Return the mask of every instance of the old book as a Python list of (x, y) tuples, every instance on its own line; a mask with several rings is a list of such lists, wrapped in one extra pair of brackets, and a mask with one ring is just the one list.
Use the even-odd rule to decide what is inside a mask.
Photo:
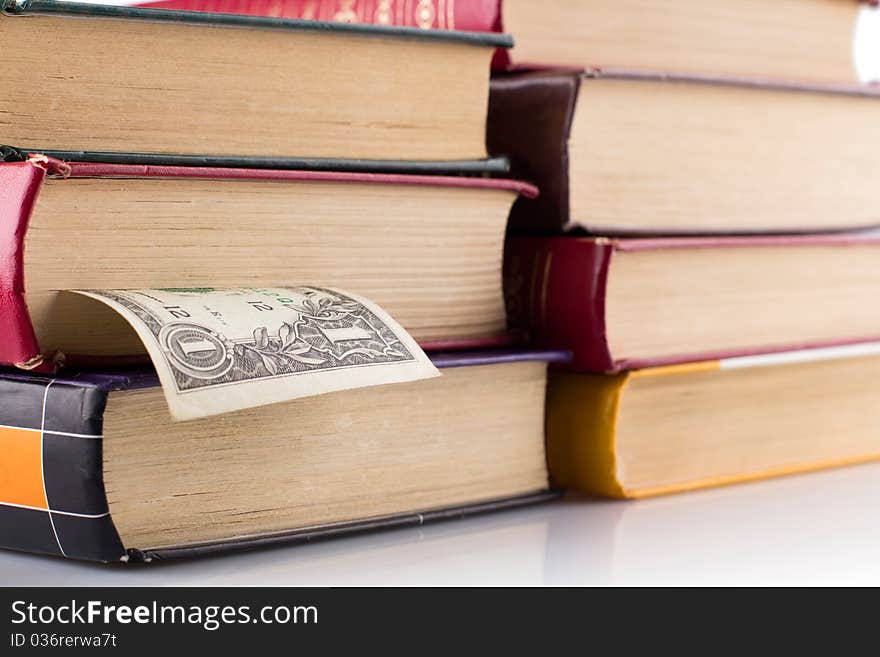
[(491, 152), (509, 154), (515, 176), (535, 182), (541, 190), (540, 199), (516, 204), (510, 222), (515, 231), (535, 234), (578, 228), (599, 234), (680, 234), (831, 231), (879, 224), (874, 180), (880, 175), (880, 164), (873, 146), (880, 138), (880, 127), (874, 117), (880, 105), (880, 89), (871, 86), (815, 85), (627, 71), (605, 71), (584, 76), (580, 71), (542, 71), (493, 78), (489, 114), (488, 143)]
[(545, 499), (548, 488), (544, 444), (544, 401), (547, 363), (566, 358), (565, 353), (487, 351), (434, 356), (443, 377), (385, 387), (356, 389), (189, 422), (172, 422), (154, 374), (146, 371), (83, 373), (53, 379), (13, 374), (0, 374), (0, 443), (4, 456), (0, 463), (0, 545), (9, 548), (100, 561), (165, 558), (337, 535), (365, 529), (398, 526)]
[(0, 182), (5, 190), (0, 203), (0, 334), (0, 363), (32, 368), (52, 360), (54, 352), (95, 356), (116, 356), (144, 352), (140, 344), (110, 311), (101, 321), (71, 312), (56, 291), (67, 289), (179, 287), (251, 287), (305, 284), (339, 288), (366, 296), (387, 310), (426, 348), (476, 347), (504, 340), (506, 324), (501, 279), (503, 241), (509, 207), (519, 193), (535, 194), (535, 188), (517, 182), (479, 178), (253, 169), (65, 163), (35, 156), (24, 161), (0, 163)]
[(163, 154), (196, 153), (236, 160), (249, 157), (379, 161), (429, 161), (448, 168), (452, 162), (485, 159), (485, 120), (490, 60), (496, 47), (511, 44), (507, 36), (279, 19), (36, 0), (0, 2), (0, 42), (40, 45), (36, 47), (7, 48), (0, 78), (0, 132), (4, 142), (38, 150)]
[(495, 68), (536, 64), (572, 65), (590, 67), (619, 66), (675, 69), (699, 72), (853, 81), (869, 72), (868, 52), (862, 59), (862, 47), (871, 38), (870, 21), (860, 16), (858, 0), (741, 0), (734, 5), (723, 0), (583, 0), (576, 2), (565, 0), (415, 0), (160, 0), (143, 6), (348, 22), (511, 33), (517, 38), (514, 49), (497, 53)]
[(880, 306), (872, 302), (880, 293), (877, 262), (880, 257), (880, 237), (854, 234), (783, 237), (619, 239), (562, 237), (508, 239), (505, 260), (505, 288), (511, 325), (529, 329), (538, 342), (574, 351), (573, 367), (594, 372), (611, 372), (685, 362), (880, 339)]
[(880, 343), (866, 343), (844, 347), (798, 351), (646, 369), (611, 375), (553, 372), (548, 388), (548, 459), (553, 484), (614, 497), (640, 497), (854, 463), (880, 457), (880, 408), (876, 401), (876, 381), (880, 373)]

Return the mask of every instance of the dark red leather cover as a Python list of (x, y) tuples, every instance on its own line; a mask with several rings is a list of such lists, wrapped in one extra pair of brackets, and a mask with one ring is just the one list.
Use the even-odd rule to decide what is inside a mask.
[(628, 359), (610, 353), (605, 324), (607, 278), (614, 252), (632, 252), (680, 249), (809, 246), (847, 247), (868, 245), (880, 248), (880, 234), (855, 233), (776, 236), (754, 236), (686, 238), (682, 237), (621, 239), (572, 237), (541, 238), (527, 237), (508, 237), (505, 250), (504, 267), (505, 298), (510, 327), (528, 331), (532, 343), (543, 348), (565, 349), (572, 352), (572, 359), (566, 367), (581, 371), (607, 373), (692, 362), (880, 341), (880, 333), (852, 339), (788, 344), (765, 348), (720, 350), (651, 358)]
[[(37, 342), (24, 297), (25, 283), (23, 276), (24, 239), (35, 200), (46, 174), (61, 178), (94, 177), (143, 177), (310, 182), (314, 181), (406, 185), (428, 185), (506, 190), (531, 197), (537, 196), (538, 191), (534, 186), (514, 180), (444, 176), (429, 176), (343, 172), (132, 165), (89, 163), (67, 163), (35, 154), (26, 162), (0, 162), (0, 365), (13, 365), (20, 368), (51, 372), (57, 364), (48, 359), (44, 360)], [(524, 342), (520, 334), (512, 332), (503, 335), (479, 337), (471, 339), (433, 340), (420, 345), (427, 351), (440, 351), (507, 347)], [(67, 355), (66, 365), (97, 365), (103, 363), (93, 358), (83, 361), (75, 355)], [(115, 364), (144, 362), (142, 356), (112, 359)]]
[(541, 191), (540, 198), (527, 202), (517, 201), (513, 206), (509, 223), (510, 230), (518, 234), (546, 234), (556, 232), (569, 219), (569, 187), (568, 140), (581, 80), (581, 70), (555, 70), (496, 76), (491, 80), (487, 128), (487, 150), (491, 153), (504, 153), (511, 160), (511, 176), (535, 183)]
[(24, 369), (32, 369), (40, 364), (40, 353), (25, 301), (23, 271), (24, 240), (32, 210), (46, 173), (45, 163), (31, 160), (24, 162), (0, 163), (0, 363), (11, 364)]
[(572, 351), (573, 358), (569, 366), (579, 370), (601, 372), (615, 370), (615, 364), (608, 348), (605, 327), (605, 301), (607, 274), (614, 243), (605, 239), (531, 238), (509, 237), (506, 241), (504, 263), (504, 284), (508, 318), (511, 328), (528, 331), (534, 344)]

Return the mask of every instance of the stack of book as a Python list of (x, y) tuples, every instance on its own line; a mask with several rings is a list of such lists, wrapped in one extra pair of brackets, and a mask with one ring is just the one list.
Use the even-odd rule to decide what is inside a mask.
[(546, 69), (497, 76), (493, 83), (489, 125), (489, 148), (510, 153), (515, 174), (537, 182), (541, 198), (516, 202), (506, 260), (509, 310), (515, 325), (529, 327), (540, 343), (569, 347), (575, 355), (571, 369), (553, 374), (548, 396), (548, 459), (555, 484), (615, 497), (639, 497), (865, 460), (880, 456), (880, 407), (874, 385), (880, 373), (880, 311), (873, 301), (880, 292), (880, 238), (862, 230), (880, 224), (877, 192), (880, 91), (859, 78), (871, 65), (852, 59), (856, 29), (869, 10), (854, 2), (819, 0), (728, 2), (614, 2), (595, 0), (565, 6), (581, 16), (577, 21), (542, 5), (513, 2), (503, 5), (522, 29), (523, 55), (530, 61), (557, 61), (584, 69)]
[[(636, 497), (880, 457), (880, 414), (872, 384), (880, 374), (880, 312), (872, 301), (880, 291), (880, 238), (859, 230), (880, 225), (877, 195), (880, 90), (868, 83), (878, 76), (876, 10), (854, 0), (659, 0), (561, 0), (332, 2), (212, 0), (214, 9), (491, 32), (510, 31), (517, 45), (494, 56), (488, 127), (488, 151), (510, 156), (515, 177), (536, 183), (541, 196), (517, 200), (511, 214), (505, 263), (508, 310), (512, 326), (527, 329), (539, 346), (571, 349), (574, 362), (552, 373), (548, 396), (548, 457), (553, 484), (618, 497)], [(163, 0), (158, 7), (196, 8), (202, 0)]]
[[(487, 157), (485, 141), (491, 58), (511, 42), (506, 36), (36, 1), (3, 5), (0, 34), (4, 43), (40, 43), (40, 48), (8, 48), (0, 101), (0, 186), (0, 529), (0, 546), (101, 561), (164, 558), (410, 524), (548, 499), (543, 412), (547, 364), (567, 357), (564, 352), (527, 349), (507, 330), (501, 274), (506, 221), (515, 199), (538, 193), (532, 185), (484, 175), (506, 170), (506, 159)], [(430, 380), (349, 390), (184, 422), (174, 422), (138, 337), (107, 307), (85, 312), (63, 290), (130, 290), (281, 287), (289, 284), (344, 289), (380, 304), (424, 349), (444, 376)], [(224, 342), (204, 335), (181, 338), (176, 346), (208, 362)], [(263, 328), (264, 356), (254, 375), (273, 375), (271, 346)]]
[[(867, 84), (871, 63), (853, 59), (863, 9), (856, 0), (661, 0), (551, 0), (418, 0), (165, 0), (138, 8), (7, 1), (0, 28), (5, 43), (41, 43), (42, 49), (12, 49), (4, 67), (1, 112), (0, 217), (0, 445), (0, 545), (99, 561), (165, 558), (395, 526), (549, 499), (552, 489), (573, 489), (617, 497), (639, 497), (880, 457), (880, 412), (872, 385), (880, 372), (880, 239), (863, 230), (880, 225), (877, 197), (880, 90)], [(262, 288), (287, 284), (339, 287), (369, 298), (395, 317), (444, 372), (442, 378), (328, 394), (183, 423), (171, 421), (155, 373), (142, 365), (142, 346), (112, 313), (84, 313), (59, 289)]]

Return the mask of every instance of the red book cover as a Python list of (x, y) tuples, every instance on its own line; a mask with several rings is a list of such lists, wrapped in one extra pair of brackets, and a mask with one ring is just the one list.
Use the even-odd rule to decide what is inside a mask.
[[(160, 0), (156, 2), (141, 3), (137, 6), (164, 9), (250, 15), (335, 22), (376, 24), (429, 29), (502, 33), (501, 0)], [(497, 49), (492, 68), (503, 69), (511, 63), (506, 49)]]
[[(0, 337), (0, 364), (31, 370), (47, 371), (55, 368), (38, 343), (25, 298), (25, 278), (24, 274), (25, 240), (30, 219), (46, 177), (69, 178), (93, 178), (100, 177), (276, 181), (301, 182), (363, 183), (507, 190), (516, 194), (536, 195), (537, 191), (533, 186), (515, 181), (485, 178), (349, 172), (168, 166), (82, 162), (64, 162), (40, 155), (33, 155), (24, 161), (0, 162)], [(504, 347), (521, 342), (517, 332), (496, 335), (423, 341), (419, 344), (428, 351)], [(74, 355), (66, 364), (78, 364)]]
[(527, 331), (535, 344), (555, 344), (572, 351), (571, 367), (594, 372), (604, 372), (616, 369), (616, 365), (609, 351), (605, 334), (604, 305), (608, 267), (613, 249), (609, 240), (550, 238), (507, 238), (504, 262), (505, 298), (510, 326)]
[(161, 0), (157, 2), (142, 3), (138, 6), (165, 9), (266, 16), (270, 17), (353, 23), (365, 23), (435, 29), (487, 32), (500, 32), (500, 0), (278, 0)]
[(25, 290), (23, 268), (24, 240), (30, 215), (46, 173), (46, 166), (37, 166), (28, 162), (0, 164), (0, 337), (0, 363), (11, 364), (27, 369), (39, 364), (40, 355), (24, 296)]
[[(782, 341), (755, 348), (738, 348), (720, 344), (717, 349), (664, 356), (629, 358), (624, 354), (615, 354), (610, 347), (606, 323), (606, 305), (609, 274), (618, 253), (709, 248), (734, 249), (760, 247), (779, 250), (794, 246), (845, 248), (855, 246), (868, 246), (876, 248), (880, 257), (880, 237), (873, 235), (822, 234), (793, 236), (640, 238), (621, 239), (564, 237), (538, 238), (508, 237), (504, 263), (505, 295), (510, 326), (529, 334), (535, 344), (570, 350), (574, 356), (569, 367), (580, 371), (609, 373), (667, 365), (874, 341), (880, 338), (880, 325), (872, 335), (846, 336), (847, 327), (842, 326), (840, 339), (804, 342)], [(682, 322), (681, 332), (699, 330)], [(651, 326), (644, 326), (645, 333), (652, 331)], [(783, 305), (788, 301), (782, 297), (778, 303)], [(747, 281), (747, 272), (743, 272), (743, 280)]]

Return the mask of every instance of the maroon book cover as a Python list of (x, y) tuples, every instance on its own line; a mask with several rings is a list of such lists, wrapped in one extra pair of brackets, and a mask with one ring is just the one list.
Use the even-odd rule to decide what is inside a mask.
[[(21, 162), (0, 162), (0, 336), (0, 364), (45, 371), (54, 367), (45, 357), (37, 341), (25, 299), (25, 278), (24, 274), (25, 240), (32, 211), (47, 175), (63, 178), (92, 177), (134, 177), (285, 181), (289, 182), (322, 181), (344, 184), (360, 183), (502, 189), (521, 194), (535, 195), (538, 191), (530, 185), (514, 181), (483, 178), (321, 171), (164, 166), (65, 162), (37, 155)], [(424, 342), (420, 346), (429, 351), (499, 347), (507, 346), (519, 341), (514, 333), (471, 339), (443, 339)]]
[[(496, 75), (492, 77), (487, 126), (487, 147), (490, 154), (504, 153), (510, 160), (510, 172), (513, 177), (533, 182), (541, 191), (540, 197), (518, 200), (512, 209), (509, 226), (513, 233), (523, 235), (552, 235), (576, 229), (595, 234), (701, 234), (706, 231), (684, 228), (652, 229), (641, 232), (619, 229), (615, 226), (596, 225), (589, 217), (572, 217), (570, 203), (570, 166), (569, 143), (576, 111), (591, 102), (592, 85), (605, 80), (613, 80), (669, 84), (671, 89), (682, 85), (730, 87), (746, 94), (756, 90), (769, 90), (805, 94), (826, 95), (880, 99), (880, 86), (761, 78), (688, 74), (652, 70), (552, 68)], [(825, 231), (848, 230), (875, 226), (878, 222), (844, 217), (828, 217), (828, 225), (819, 229)], [(694, 157), (716, 158), (717, 154), (704, 150)], [(747, 233), (733, 225), (723, 233)], [(770, 227), (760, 232), (774, 233), (784, 231)], [(648, 105), (643, 111), (649, 115), (652, 109)], [(779, 149), (784, 148), (785, 141), (780, 138)], [(595, 130), (609, 129), (596, 125)], [(784, 232), (800, 232), (786, 228)]]
[[(612, 352), (606, 328), (606, 298), (608, 278), (617, 253), (628, 252), (716, 248), (735, 249), (759, 246), (770, 249), (782, 249), (795, 245), (840, 248), (866, 245), (876, 247), (880, 258), (880, 236), (825, 234), (824, 235), (678, 238), (634, 238), (624, 239), (561, 237), (550, 238), (508, 237), (504, 262), (505, 294), (510, 325), (527, 332), (536, 345), (571, 350), (573, 357), (568, 366), (579, 371), (610, 373), (659, 366), (864, 342), (880, 339), (880, 326), (877, 334), (806, 343), (781, 342), (760, 348), (730, 348), (722, 345), (716, 350), (634, 359)], [(693, 330), (683, 323), (681, 331)], [(650, 325), (643, 328), (650, 333)]]

